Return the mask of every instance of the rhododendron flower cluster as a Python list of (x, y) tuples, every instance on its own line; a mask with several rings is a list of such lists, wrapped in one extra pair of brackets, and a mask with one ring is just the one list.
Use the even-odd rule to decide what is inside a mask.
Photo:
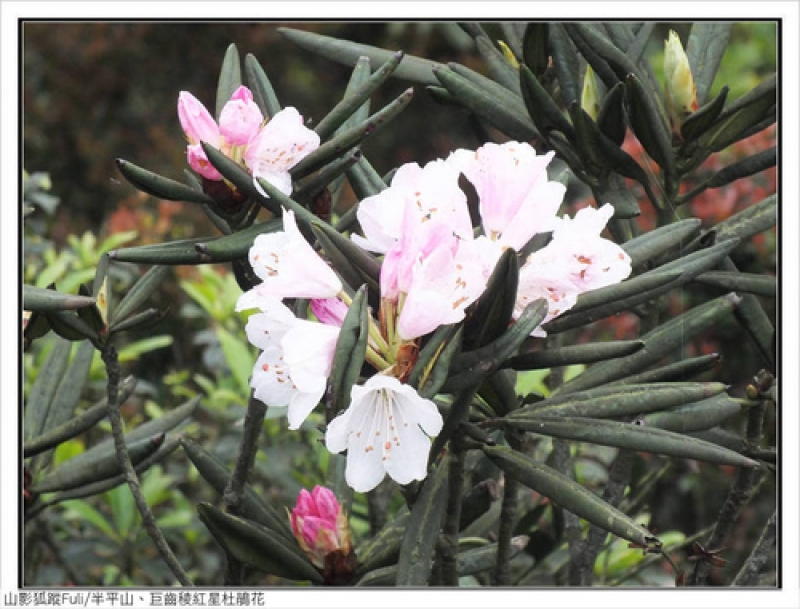
[(216, 148), (248, 170), (253, 176), (266, 179), (287, 195), (292, 192), (290, 169), (320, 145), (320, 138), (315, 132), (304, 126), (302, 118), (297, 110), (291, 107), (285, 108), (266, 121), (248, 88), (240, 85), (223, 108), (217, 122), (201, 102), (190, 93), (185, 91), (180, 92), (178, 102), (178, 114), (181, 125), (188, 141), (187, 160), (191, 168), (207, 180), (220, 181), (224, 178), (209, 161), (200, 143), (204, 142)]
[[(540, 155), (527, 143), (512, 142), (486, 145), (476, 151), (462, 150), (423, 166), (412, 163), (399, 167), (389, 188), (360, 202), (357, 215), (363, 235), (353, 234), (351, 239), (359, 246), (383, 257), (380, 275), (380, 308), (370, 320), (370, 337), (366, 360), (375, 372), (352, 389), (350, 406), (328, 424), (325, 443), (331, 452), (347, 451), (346, 480), (356, 491), (371, 491), (387, 474), (401, 485), (425, 478), (431, 439), (442, 430), (443, 420), (435, 404), (406, 383), (422, 339), (443, 325), (459, 323), (486, 288), (487, 281), (504, 250), (522, 251), (536, 234), (551, 233), (550, 243), (522, 259), (515, 315), (519, 315), (529, 303), (544, 297), (549, 305), (546, 322), (573, 307), (580, 293), (619, 282), (631, 273), (630, 259), (620, 247), (600, 235), (614, 211), (610, 205), (580, 210), (573, 218), (557, 216), (566, 188), (546, 176), (552, 153)], [(292, 211), (283, 212), (284, 231), (257, 237), (249, 253), (250, 264), (262, 282), (241, 296), (236, 309), (259, 308), (261, 312), (251, 316), (246, 329), (251, 342), (263, 350), (255, 366), (251, 382), (258, 398), (270, 405), (288, 407), (289, 427), (297, 428), (323, 396), (339, 332), (350, 302), (340, 278), (301, 235)], [(473, 227), (465, 193), (458, 184), (461, 175), (471, 182), (479, 198), (480, 222)], [(316, 321), (294, 318), (282, 298), (307, 298)], [(532, 334), (544, 336), (540, 326)]]

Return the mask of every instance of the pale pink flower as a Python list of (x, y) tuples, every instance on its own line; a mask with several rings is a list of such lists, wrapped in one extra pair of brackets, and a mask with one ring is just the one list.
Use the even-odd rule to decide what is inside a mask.
[(219, 119), (219, 126), (220, 134), (230, 146), (239, 146), (248, 144), (259, 130), (264, 120), (262, 113), (253, 98), (252, 92), (246, 86), (240, 86), (233, 94), (230, 101), (226, 103), (221, 112)]
[(285, 210), (283, 214), (284, 231), (258, 235), (249, 251), (249, 260), (254, 272), (263, 282), (243, 295), (239, 302), (242, 308), (258, 307), (258, 298), (271, 296), (281, 299), (288, 297), (303, 298), (330, 298), (336, 296), (342, 289), (341, 281), (336, 274), (319, 256), (299, 231), (294, 214), (291, 210)]
[(349, 309), (347, 305), (338, 298), (325, 298), (323, 299), (312, 299), (310, 305), (311, 309), (313, 313), (321, 323), (342, 327), (341, 326)]
[(333, 492), (325, 487), (316, 486), (310, 494), (305, 488), (300, 491), (295, 508), (291, 512), (290, 520), (293, 533), (299, 544), (312, 563), (320, 569), (325, 568), (325, 557), (334, 552), (340, 552), (346, 556), (352, 552), (350, 534), (346, 515)]
[(271, 407), (286, 407), (290, 429), (297, 429), (322, 398), (331, 369), (333, 356), (340, 328), (298, 319), (280, 300), (267, 298), (260, 301), (261, 313), (251, 315), (244, 329), (249, 341), (262, 350), (254, 366), (251, 382), (257, 398)]
[(366, 492), (376, 487), (387, 474), (400, 484), (407, 484), (414, 480), (423, 480), (427, 474), (427, 465), (431, 442), (429, 436), (435, 436), (442, 430), (443, 420), (435, 404), (431, 401), (420, 397), (411, 386), (403, 384), (396, 378), (379, 374), (372, 377), (362, 386), (357, 385), (352, 388), (350, 407), (328, 424), (326, 435), (326, 445), (331, 452), (338, 453), (347, 450), (345, 477), (348, 484), (357, 492)]
[(548, 179), (546, 168), (554, 156), (553, 151), (539, 156), (530, 144), (512, 141), (503, 144), (487, 143), (475, 151), (460, 149), (451, 154), (447, 161), (460, 171), (473, 184), (480, 200), (479, 209), (485, 234), (492, 240), (498, 241), (504, 246), (520, 250), (535, 234), (551, 230), (554, 226), (557, 212), (566, 190), (562, 184)]
[[(296, 108), (286, 107), (271, 118), (249, 142), (243, 156), (244, 162), (255, 178), (262, 178), (289, 196), (293, 190), (289, 170), (309, 154), (319, 147), (320, 141), (318, 134), (304, 125), (303, 120)], [(255, 185), (263, 195), (267, 196), (256, 180)]]

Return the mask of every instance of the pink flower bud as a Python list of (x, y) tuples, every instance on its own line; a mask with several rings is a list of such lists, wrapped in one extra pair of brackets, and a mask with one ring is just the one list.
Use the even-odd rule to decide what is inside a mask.
[(191, 145), (196, 145), (203, 141), (217, 147), (219, 146), (220, 134), (218, 125), (212, 116), (201, 102), (189, 92), (183, 91), (179, 93), (178, 110), (179, 119), (184, 132)]
[(226, 103), (220, 115), (219, 130), (226, 142), (233, 146), (245, 145), (258, 133), (264, 118), (260, 110), (253, 100), (253, 95), (247, 87), (240, 86), (234, 93), (230, 101)]
[(324, 487), (316, 486), (311, 493), (304, 489), (300, 491), (295, 508), (291, 511), (291, 524), (293, 532), (300, 546), (315, 566), (321, 569), (325, 567), (326, 557), (335, 552), (347, 556), (352, 550), (346, 516), (332, 491)]

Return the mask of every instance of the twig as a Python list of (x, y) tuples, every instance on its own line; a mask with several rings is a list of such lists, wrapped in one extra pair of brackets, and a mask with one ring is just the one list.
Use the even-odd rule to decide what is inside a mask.
[[(751, 498), (755, 487), (760, 477), (758, 471), (753, 468), (739, 468), (735, 480), (721, 509), (714, 528), (705, 545), (706, 550), (712, 551), (721, 549), (725, 540), (731, 532), (743, 508)], [(757, 446), (760, 440), (763, 423), (765, 406), (763, 401), (749, 409), (746, 433), (747, 441)], [(706, 560), (698, 560), (686, 584), (693, 586), (705, 586), (711, 571), (711, 563)]]
[(461, 510), (464, 481), (464, 463), (465, 451), (457, 436), (451, 444), (451, 450), (448, 456), (448, 495), (445, 518), (441, 538), (442, 542), (438, 548), (438, 559), (441, 569), (442, 584), (446, 586), (458, 586), (459, 580), (457, 552), (459, 545), (459, 528), (461, 517)]
[(108, 401), (108, 416), (111, 426), (117, 459), (122, 469), (145, 528), (163, 559), (174, 575), (183, 586), (193, 586), (171, 549), (158, 525), (154, 516), (142, 492), (138, 476), (132, 464), (124, 436), (124, 428), (121, 413), (119, 409), (118, 398), (120, 372), (118, 359), (116, 350), (113, 345), (107, 345), (101, 352), (102, 359), (105, 365), (108, 379), (107, 387)]
[[(239, 515), (247, 477), (253, 465), (258, 448), (257, 444), (267, 410), (267, 406), (255, 397), (253, 392), (251, 392), (243, 425), (243, 432), (234, 469), (223, 494), (223, 502), (228, 513), (234, 515)], [(235, 586), (242, 585), (245, 573), (245, 566), (228, 553), (226, 553), (227, 563), (224, 579), (226, 585)]]
[(759, 574), (770, 554), (774, 550), (776, 543), (776, 512), (775, 510), (766, 524), (756, 545), (740, 570), (732, 582), (732, 586), (751, 586), (758, 580)]
[(494, 586), (507, 586), (511, 584), (510, 573), (511, 539), (516, 520), (518, 484), (516, 480), (509, 477), (505, 477), (503, 496), (499, 521), (498, 544), (497, 556), (494, 577)]

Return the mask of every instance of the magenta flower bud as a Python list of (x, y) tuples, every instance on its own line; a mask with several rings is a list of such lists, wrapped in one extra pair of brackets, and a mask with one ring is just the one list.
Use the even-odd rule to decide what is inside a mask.
[(332, 491), (324, 487), (316, 486), (311, 493), (304, 489), (300, 491), (295, 508), (291, 512), (291, 522), (292, 530), (300, 546), (314, 565), (321, 569), (326, 568), (326, 563), (330, 563), (334, 554), (348, 558), (352, 552), (350, 537), (346, 516)]
[(314, 314), (321, 323), (341, 327), (348, 310), (348, 306), (336, 297), (331, 298), (315, 299), (311, 299), (311, 309)]

